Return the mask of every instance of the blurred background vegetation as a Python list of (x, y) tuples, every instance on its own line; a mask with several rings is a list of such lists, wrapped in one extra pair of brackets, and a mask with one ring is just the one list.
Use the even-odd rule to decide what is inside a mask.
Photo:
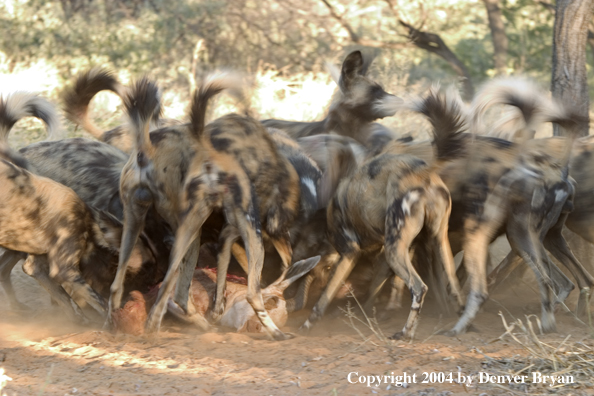
[[(336, 87), (323, 65), (326, 60), (338, 65), (349, 50), (365, 47), (376, 56), (372, 73), (391, 92), (402, 96), (423, 92), (432, 82), (457, 83), (467, 95), (485, 80), (498, 74), (524, 74), (534, 78), (547, 88), (550, 84), (552, 63), (552, 36), (555, 8), (546, 1), (518, 0), (221, 0), (5, 0), (0, 4), (0, 92), (5, 93), (20, 89), (43, 93), (58, 102), (61, 90), (74, 79), (76, 74), (94, 65), (114, 69), (124, 83), (136, 76), (147, 74), (158, 79), (165, 93), (166, 117), (183, 118), (196, 78), (214, 69), (231, 68), (245, 72), (255, 80), (252, 106), (259, 117), (302, 120), (321, 119)], [(95, 100), (94, 115), (102, 127), (108, 128), (120, 123), (119, 100), (113, 95), (103, 94)], [(504, 51), (496, 54), (487, 9), (494, 4), (499, 11), (506, 40)], [(414, 133), (421, 125), (398, 116), (384, 122), (404, 133)], [(38, 123), (26, 136), (17, 131), (12, 138), (17, 146), (43, 135)], [(591, 47), (588, 51), (588, 78), (592, 81), (591, 65), (593, 60)], [(82, 134), (68, 125), (70, 135)], [(229, 110), (227, 105), (217, 107), (221, 113)]]

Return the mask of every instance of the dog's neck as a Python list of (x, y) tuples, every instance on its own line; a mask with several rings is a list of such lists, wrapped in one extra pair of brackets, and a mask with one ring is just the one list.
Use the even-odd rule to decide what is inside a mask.
[(339, 105), (334, 108), (331, 108), (324, 120), (325, 133), (335, 133), (342, 136), (350, 137), (356, 140), (360, 140), (362, 132), (366, 131), (366, 128), (373, 120), (363, 117), (352, 109), (349, 109), (344, 106)]

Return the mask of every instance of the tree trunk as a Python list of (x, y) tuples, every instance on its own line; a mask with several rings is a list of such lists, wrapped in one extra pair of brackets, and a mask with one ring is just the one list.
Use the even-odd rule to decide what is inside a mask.
[(507, 64), (508, 40), (505, 31), (502, 14), (499, 4), (500, 0), (483, 0), (487, 10), (488, 17), (494, 49), (494, 64), (497, 75), (507, 75)]
[(589, 30), (588, 33), (588, 43), (594, 60), (594, 32), (591, 30)]
[[(553, 96), (572, 108), (579, 114), (588, 119), (589, 111), (589, 100), (586, 69), (586, 46), (588, 34), (588, 28), (594, 9), (594, 0), (558, 0), (556, 8), (553, 42), (553, 64), (551, 88)], [(589, 134), (589, 127), (586, 122), (580, 131), (580, 135), (584, 136)], [(563, 131), (555, 124), (554, 129), (554, 135), (564, 135)]]

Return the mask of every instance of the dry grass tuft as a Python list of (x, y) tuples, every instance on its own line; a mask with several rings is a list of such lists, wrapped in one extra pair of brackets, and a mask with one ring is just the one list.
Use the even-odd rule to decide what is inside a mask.
[(500, 315), (506, 332), (492, 342), (499, 341), (508, 336), (529, 353), (526, 357), (517, 355), (513, 357), (495, 359), (485, 355), (488, 359), (484, 364), (496, 375), (529, 375), (534, 372), (539, 372), (543, 375), (554, 376), (573, 376), (574, 384), (556, 384), (550, 387), (550, 382), (545, 384), (528, 381), (523, 384), (511, 384), (509, 388), (513, 393), (532, 394), (575, 394), (576, 389), (594, 389), (594, 348), (583, 341), (569, 342), (571, 334), (564, 338), (561, 342), (549, 343), (542, 341), (536, 333), (535, 326), (542, 336), (540, 320), (536, 315), (527, 315), (524, 322), (518, 319), (509, 325), (500, 311)]
[[(349, 300), (344, 308), (339, 308), (344, 314), (346, 319), (342, 320), (359, 335), (363, 341), (361, 345), (369, 343), (377, 347), (387, 347), (394, 344), (393, 340), (390, 340), (383, 332), (380, 327), (377, 319), (375, 315), (375, 307), (373, 310), (373, 315), (369, 316), (361, 304), (355, 296), (353, 290), (349, 286), (349, 290), (347, 296)], [(355, 300), (356, 307), (353, 306), (350, 301), (351, 297), (354, 302)], [(363, 320), (358, 316), (358, 312), (362, 312)]]

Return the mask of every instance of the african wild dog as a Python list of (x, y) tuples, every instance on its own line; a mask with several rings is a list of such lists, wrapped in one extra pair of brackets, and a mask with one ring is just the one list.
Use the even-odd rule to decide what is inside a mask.
[(326, 236), (327, 232), (327, 206), (337, 187), (339, 180), (353, 173), (362, 158), (364, 148), (353, 139), (336, 135), (323, 134), (306, 137), (298, 139), (299, 145), (308, 156), (314, 160), (322, 172), (320, 183), (317, 193), (317, 204), (318, 210), (306, 221), (300, 221), (291, 229), (291, 237), (294, 259), (297, 260), (317, 254), (321, 255), (320, 263), (302, 280), (297, 293), (293, 299), (288, 300), (292, 310), (300, 310), (306, 306), (312, 285), (314, 294), (324, 286), (327, 281), (329, 273), (340, 257)]
[[(139, 92), (138, 85), (122, 97), (127, 105), (132, 123), (130, 132), (134, 138), (133, 151), (121, 172), (120, 191), (124, 215), (124, 232), (118, 270), (111, 289), (108, 320), (111, 321), (112, 313), (120, 307), (123, 294), (123, 283), (130, 252), (147, 218), (152, 207), (175, 233), (179, 225), (180, 200), (184, 181), (195, 153), (194, 143), (189, 130), (191, 124), (175, 125), (149, 131), (150, 124), (159, 124), (160, 102), (160, 95), (155, 85), (142, 81), (147, 92)], [(187, 319), (194, 320), (195, 324), (204, 329), (208, 328), (209, 324), (201, 315), (197, 314), (188, 294), (193, 273), (198, 257), (199, 245), (197, 241), (188, 250), (178, 281), (174, 301), (187, 315)], [(202, 237), (217, 239), (223, 223), (223, 215), (219, 211), (210, 217), (203, 227)], [(140, 116), (149, 117), (142, 131), (136, 130), (139, 114), (139, 109), (144, 111)], [(143, 94), (136, 102), (131, 102), (131, 93), (136, 95)]]
[(345, 59), (342, 66), (338, 84), (340, 91), (340, 96), (330, 107), (328, 114), (324, 120), (315, 122), (299, 122), (275, 120), (271, 119), (262, 121), (265, 126), (279, 129), (284, 131), (294, 139), (301, 137), (333, 132), (341, 135), (360, 138), (374, 120), (394, 115), (397, 110), (402, 103), (402, 99), (388, 93), (377, 83), (366, 76), (367, 72), (372, 60), (370, 56), (365, 56), (359, 51), (353, 51)]
[[(227, 75), (217, 75), (207, 80), (195, 94), (191, 109), (192, 133), (196, 152), (185, 178), (179, 213), (180, 226), (177, 230), (170, 267), (158, 297), (147, 322), (147, 331), (157, 331), (166, 307), (167, 300), (175, 285), (181, 261), (192, 244), (199, 243), (203, 224), (213, 211), (223, 209), (226, 222), (222, 238), (232, 238), (239, 233), (244, 244), (248, 265), (248, 284), (247, 301), (251, 304), (268, 334), (277, 339), (285, 339), (286, 335), (280, 331), (267, 314), (263, 303), (259, 285), (264, 256), (262, 237), (263, 231), (268, 235), (286, 267), (290, 264), (292, 255), (288, 231), (299, 210), (299, 177), (287, 159), (279, 153), (272, 139), (261, 124), (250, 117), (231, 114), (220, 118), (205, 126), (205, 110), (210, 98), (225, 89), (234, 88), (234, 81)], [(131, 96), (126, 102), (139, 135), (143, 130), (149, 108), (142, 112), (134, 106), (144, 101)], [(218, 265), (228, 265), (228, 260), (218, 259)], [(138, 91), (151, 85), (141, 82)], [(138, 160), (138, 171), (144, 171), (142, 162)], [(139, 139), (146, 141), (146, 136)]]
[[(34, 174), (51, 179), (70, 188), (88, 205), (96, 209), (105, 211), (118, 218), (122, 217), (121, 205), (119, 201), (119, 174), (127, 158), (125, 154), (106, 144), (80, 138), (35, 143), (21, 149), (17, 152), (9, 149), (6, 145), (8, 158), (14, 163), (14, 158), (18, 158), (21, 165)], [(126, 289), (135, 288), (141, 290), (161, 279), (167, 269), (168, 250), (164, 240), (168, 234), (155, 218), (145, 229), (148, 235), (144, 235), (135, 249), (135, 258), (126, 281)], [(3, 126), (3, 142), (6, 142), (11, 128), (21, 117), (28, 116), (41, 117), (46, 124), (49, 135), (56, 135), (54, 129), (59, 127), (52, 106), (41, 97), (25, 94), (11, 96), (0, 109), (0, 121)], [(106, 265), (110, 261), (101, 260), (92, 266), (83, 266), (83, 277), (100, 294), (104, 293), (105, 285), (111, 282), (115, 273), (113, 265)], [(0, 280), (13, 307), (26, 308), (16, 300), (10, 279), (11, 269), (24, 257), (22, 253), (8, 250), (0, 256)], [(154, 266), (153, 255), (159, 264)], [(147, 248), (152, 253), (146, 254)], [(142, 273), (138, 272), (142, 266)]]
[[(127, 125), (122, 125), (107, 131), (103, 131), (93, 123), (88, 114), (90, 102), (96, 94), (102, 91), (110, 91), (122, 98), (128, 88), (123, 86), (117, 79), (112, 72), (99, 68), (93, 68), (78, 76), (73, 86), (65, 90), (63, 94), (64, 110), (67, 118), (75, 124), (80, 125), (85, 131), (89, 133), (97, 139), (113, 146), (126, 153), (131, 153), (134, 145), (133, 137)], [(155, 124), (150, 129), (154, 129), (158, 127), (172, 126), (180, 123), (176, 121), (157, 118)]]
[[(122, 170), (120, 180), (120, 195), (124, 216), (124, 228), (117, 272), (111, 290), (108, 319), (110, 326), (113, 312), (120, 307), (122, 299), (124, 279), (132, 249), (153, 209), (175, 233), (179, 225), (178, 213), (180, 206), (180, 194), (182, 190), (184, 178), (188, 171), (192, 159), (195, 153), (187, 125), (170, 126), (148, 132), (150, 124), (158, 122), (160, 111), (159, 91), (155, 88), (150, 92), (153, 96), (149, 97), (148, 92), (134, 104), (138, 107), (129, 114), (133, 123), (141, 116), (148, 117), (140, 134), (131, 126), (134, 145), (132, 152)], [(194, 315), (195, 311), (193, 305), (188, 303), (188, 292), (193, 272), (193, 265), (183, 266), (192, 268), (181, 274), (175, 298), (176, 303), (188, 313), (188, 317), (194, 317), (197, 325), (207, 329), (208, 323), (199, 315)], [(198, 245), (194, 245), (185, 260), (195, 264), (197, 260)], [(139, 115), (138, 108), (148, 111)], [(131, 98), (128, 90), (124, 98)], [(145, 87), (155, 87), (146, 83)], [(135, 93), (134, 86), (130, 90)]]
[[(475, 100), (475, 116), (482, 114), (482, 109), (495, 103), (512, 105), (520, 109), (525, 125), (516, 135), (519, 141), (515, 148), (518, 153), (517, 161), (509, 172), (503, 175), (485, 201), (483, 212), (468, 218), (466, 238), (472, 242), (465, 245), (465, 265), (471, 277), (471, 297), (476, 290), (486, 290), (486, 275), (484, 265), (475, 265), (486, 253), (486, 245), (504, 230), (512, 247), (512, 251), (526, 261), (536, 274), (541, 294), (542, 308), (541, 320), (544, 331), (555, 331), (556, 327), (553, 310), (555, 301), (563, 301), (575, 286), (548, 258), (545, 247), (573, 272), (580, 284), (591, 282), (592, 278), (573, 256), (561, 234), (562, 226), (573, 204), (574, 187), (573, 182), (568, 176), (568, 165), (577, 125), (584, 120), (562, 106), (546, 99), (545, 95), (530, 84), (514, 79), (510, 81), (497, 81), (487, 86)], [(569, 138), (559, 138), (552, 140), (532, 139), (534, 134), (533, 127), (542, 120), (558, 123), (569, 132)], [(475, 315), (480, 304), (467, 304), (467, 310), (451, 332), (459, 333)], [(479, 299), (473, 298), (471, 302), (476, 303)]]
[(318, 210), (318, 191), (322, 173), (315, 161), (307, 155), (297, 142), (289, 137), (285, 132), (274, 128), (267, 128), (267, 131), (271, 137), (280, 154), (286, 158), (298, 174), (300, 182), (300, 205), (299, 203), (300, 213), (298, 218), (301, 222), (305, 222)]
[(428, 162), (409, 154), (381, 154), (364, 163), (354, 174), (341, 182), (328, 207), (328, 228), (331, 241), (341, 257), (327, 286), (308, 319), (301, 328), (307, 329), (322, 316), (329, 303), (334, 297), (340, 285), (348, 276), (362, 250), (377, 250), (384, 247), (384, 252), (391, 269), (406, 282), (412, 296), (411, 311), (402, 332), (395, 334), (396, 338), (413, 338), (418, 321), (418, 317), (427, 288), (413, 267), (409, 255), (409, 250), (415, 238), (422, 232), (426, 233), (428, 243), (445, 269), (452, 292), (461, 308), (463, 302), (455, 272), (455, 267), (447, 235), (447, 225), (451, 208), (450, 195), (445, 185), (436, 173), (443, 163), (456, 157), (461, 147), (461, 135), (466, 126), (460, 103), (455, 91), (451, 90), (442, 95), (434, 88), (427, 97), (414, 105), (415, 109), (429, 117), (432, 122), (436, 152), (435, 159)]
[[(49, 102), (38, 96), (34, 95), (18, 94), (13, 95), (8, 99), (1, 99), (0, 106), (0, 157), (5, 159), (22, 168), (28, 168), (28, 163), (21, 155), (10, 148), (8, 142), (8, 136), (12, 128), (20, 118), (31, 116), (37, 117), (44, 122), (47, 128), (48, 137), (55, 136), (60, 127), (58, 119), (55, 115), (55, 111)], [(8, 301), (13, 309), (23, 309), (27, 308), (17, 300), (10, 278), (10, 274), (14, 266), (25, 256), (17, 252), (7, 251), (0, 251), (0, 281), (5, 291)]]
[[(318, 211), (315, 216), (292, 233), (292, 241), (295, 259), (311, 256), (313, 254), (320, 254), (322, 258), (319, 265), (306, 275), (301, 284), (299, 292), (293, 299), (287, 301), (292, 304), (296, 304), (291, 308), (298, 310), (306, 306), (309, 297), (317, 298), (328, 281), (331, 270), (340, 257), (326, 236), (327, 228), (326, 208), (336, 189), (341, 180), (349, 175), (369, 157), (379, 149), (373, 145), (364, 146), (355, 140), (344, 136), (331, 134), (322, 134), (299, 138), (298, 143), (303, 149), (319, 166), (323, 173), (322, 179), (318, 195)], [(377, 144), (390, 138), (395, 138), (402, 142), (410, 142), (408, 137), (400, 138), (379, 124), (372, 124), (372, 134), (368, 139)], [(350, 276), (358, 286), (356, 290), (360, 291), (361, 276), (357, 273)], [(365, 308), (370, 308), (375, 299), (375, 294), (368, 298)], [(387, 277), (391, 271), (386, 263)], [(378, 285), (377, 293), (382, 285)], [(384, 257), (381, 253), (378, 257)]]
[[(84, 319), (82, 312), (75, 304), (71, 304), (71, 299), (61, 286), (66, 286), (77, 300), (83, 300), (100, 313), (104, 314), (105, 300), (86, 281), (85, 273), (89, 278), (97, 279), (113, 268), (118, 250), (122, 224), (111, 215), (88, 206), (71, 189), (44, 177), (38, 176), (10, 162), (18, 155), (8, 148), (7, 138), (10, 130), (20, 117), (31, 115), (37, 116), (41, 114), (48, 125), (52, 125), (56, 117), (38, 96), (29, 94), (17, 93), (5, 99), (0, 99), (0, 134), (2, 145), (9, 151), (0, 162), (0, 179), (3, 187), (0, 192), (0, 247), (28, 254), (23, 270), (37, 280), (72, 318)], [(134, 247), (134, 264), (132, 273), (138, 272), (144, 265), (155, 267), (153, 252), (142, 243)]]
[[(303, 229), (307, 227), (313, 217), (318, 210), (318, 193), (322, 172), (313, 160), (302, 150), (300, 146), (283, 131), (272, 128), (266, 128), (280, 154), (285, 157), (297, 173), (299, 180), (299, 211), (290, 228), (290, 243), (292, 247), (301, 237)], [(239, 238), (239, 234), (229, 236), (227, 229), (223, 234), (221, 240), (221, 250), (219, 257), (221, 261), (218, 265), (218, 281), (215, 306), (212, 312), (215, 321), (224, 313), (224, 299), (225, 277), (230, 256), (230, 249), (234, 250), (234, 255), (247, 274), (248, 266), (243, 248), (234, 242)], [(287, 301), (288, 306), (291, 311), (302, 307), (301, 301), (305, 301), (308, 290), (307, 285), (310, 274), (300, 288), (296, 297)], [(294, 260), (304, 260), (318, 253), (314, 250), (298, 248), (293, 254)], [(274, 256), (265, 232), (264, 239), (267, 259)], [(280, 267), (286, 269), (288, 265), (281, 256)]]
[[(470, 276), (470, 292), (463, 316), (448, 334), (458, 334), (463, 333), (476, 315), (481, 304), (487, 299), (486, 270), (487, 249), (489, 244), (505, 231), (516, 252), (529, 261), (539, 276), (543, 267), (554, 271), (555, 284), (559, 298), (564, 298), (573, 288), (571, 282), (543, 254), (541, 239), (563, 210), (572, 186), (564, 175), (562, 155), (549, 155), (540, 148), (532, 146), (535, 142), (531, 140), (518, 144), (494, 137), (465, 135), (462, 140), (465, 155), (443, 166), (439, 173), (450, 191), (452, 199), (452, 211), (449, 224), (449, 237), (454, 255), (464, 249), (464, 265)], [(572, 124), (572, 115), (555, 105), (535, 101), (533, 92), (524, 92), (513, 90), (496, 95), (486, 91), (475, 105), (475, 112), (486, 103), (506, 103), (521, 109), (529, 128), (533, 115), (543, 120)], [(405, 149), (412, 150), (422, 157), (430, 156), (430, 145), (426, 142), (413, 142), (409, 144), (398, 142), (392, 142), (384, 148), (384, 152), (401, 152)], [(543, 304), (543, 323), (547, 331), (553, 331), (555, 326), (552, 311), (552, 302), (543, 282), (550, 283), (546, 278), (540, 284)], [(567, 141), (559, 149), (566, 147)]]
[[(539, 169), (546, 175), (545, 169), (555, 166), (554, 175), (562, 174), (563, 182), (569, 184), (567, 190), (555, 189), (550, 189), (542, 193), (540, 199), (550, 201), (554, 199), (556, 203), (564, 198), (563, 193), (567, 194), (565, 205), (558, 216), (548, 219), (551, 224), (543, 223), (540, 240), (544, 243), (544, 247), (569, 269), (576, 280), (581, 293), (578, 302), (578, 313), (582, 313), (588, 301), (589, 291), (594, 283), (594, 279), (574, 256), (561, 233), (564, 224), (587, 240), (589, 239), (591, 226), (583, 221), (584, 216), (590, 209), (590, 201), (587, 184), (589, 177), (586, 172), (589, 151), (588, 138), (578, 139), (572, 150), (572, 142), (575, 137), (572, 133), (572, 127), (579, 122), (586, 122), (579, 117), (573, 115), (571, 122), (565, 122), (565, 127), (569, 133), (569, 139), (557, 137), (531, 140), (528, 144), (530, 150), (539, 153)], [(502, 278), (511, 272), (522, 260), (513, 250), (489, 277), (493, 288), (497, 286), (497, 277)], [(556, 273), (548, 274), (554, 283), (565, 279)], [(516, 130), (502, 130), (497, 133), (505, 132), (516, 137)], [(570, 290), (561, 290), (561, 301)], [(559, 293), (559, 288), (556, 284), (555, 291)], [(553, 184), (551, 180), (547, 180), (549, 185)], [(569, 177), (567, 166), (569, 161)], [(555, 175), (553, 181), (559, 177)], [(535, 97), (534, 101), (540, 100)]]
[[(40, 176), (49, 178), (72, 189), (86, 204), (95, 208), (109, 213), (122, 221), (123, 213), (119, 192), (120, 173), (128, 158), (126, 154), (107, 144), (83, 138), (75, 138), (35, 143), (20, 149), (17, 154), (21, 156), (27, 163), (28, 170)], [(156, 268), (145, 267), (144, 271), (156, 271), (155, 276), (156, 281), (162, 279), (167, 271), (171, 241), (173, 237), (169, 227), (151, 207), (143, 232), (143, 237), (152, 247), (157, 260)], [(6, 290), (11, 290), (10, 275), (11, 269), (19, 262), (19, 257), (6, 251), (0, 258), (0, 279)]]

